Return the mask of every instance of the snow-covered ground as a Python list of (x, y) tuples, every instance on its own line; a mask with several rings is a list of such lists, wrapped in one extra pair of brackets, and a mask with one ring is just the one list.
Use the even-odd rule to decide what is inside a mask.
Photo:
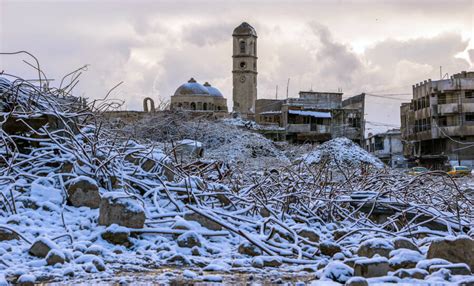
[[(176, 122), (175, 118), (160, 119), (155, 126), (152, 118), (138, 126), (125, 126), (119, 134), (113, 127), (98, 125), (90, 109), (76, 108), (64, 102), (57, 90), (42, 91), (29, 88), (27, 83), (1, 81), (0, 90), (3, 122), (0, 139), (0, 284), (60, 281), (73, 284), (107, 282), (142, 283), (159, 282), (220, 282), (231, 284), (241, 281), (302, 282), (319, 285), (403, 283), (412, 284), (430, 283), (455, 284), (472, 278), (470, 267), (474, 267), (473, 204), (466, 194), (470, 182), (454, 180), (444, 175), (429, 173), (411, 177), (384, 167), (381, 162), (345, 138), (338, 138), (318, 146), (295, 146), (275, 143), (232, 121), (196, 120)], [(204, 158), (177, 158), (178, 143), (204, 149)], [(17, 125), (24, 121), (29, 128), (6, 129), (12, 119)], [(39, 126), (35, 125), (44, 113), (49, 115)], [(38, 98), (38, 104), (31, 104), (31, 98)]]

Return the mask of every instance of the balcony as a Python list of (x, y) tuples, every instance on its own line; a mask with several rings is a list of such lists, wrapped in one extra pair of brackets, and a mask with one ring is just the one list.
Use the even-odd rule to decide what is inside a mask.
[(462, 107), (462, 111), (465, 112), (474, 113), (474, 103), (468, 102), (470, 103), (466, 102), (463, 102)]
[(448, 114), (459, 113), (459, 105), (456, 103), (449, 103), (445, 104), (438, 104), (438, 113), (439, 115)]
[(444, 138), (447, 136), (453, 137), (460, 136), (473, 136), (474, 134), (474, 125), (458, 125), (454, 126), (447, 126), (439, 127), (438, 137), (440, 138)]
[(287, 128), (287, 132), (292, 133), (299, 133), (310, 132), (311, 130), (311, 125), (309, 124), (288, 124), (286, 130)]
[(327, 134), (331, 133), (331, 127), (328, 125), (307, 124), (288, 124), (286, 130), (290, 133), (308, 133), (323, 134)]

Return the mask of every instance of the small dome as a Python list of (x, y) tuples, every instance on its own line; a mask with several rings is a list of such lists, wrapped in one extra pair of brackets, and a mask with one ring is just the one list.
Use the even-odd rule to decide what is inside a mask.
[(251, 25), (246, 22), (244, 22), (235, 28), (233, 32), (233, 36), (250, 36), (248, 35), (254, 36), (256, 37), (257, 35), (255, 30)]
[(203, 85), (203, 86), (207, 88), (208, 91), (211, 96), (222, 97), (223, 97), (222, 93), (216, 88), (212, 86), (207, 82)]
[(183, 84), (175, 91), (174, 95), (178, 96), (181, 95), (209, 95), (209, 92), (207, 88), (200, 84), (196, 82), (195, 78), (191, 78), (188, 82)]

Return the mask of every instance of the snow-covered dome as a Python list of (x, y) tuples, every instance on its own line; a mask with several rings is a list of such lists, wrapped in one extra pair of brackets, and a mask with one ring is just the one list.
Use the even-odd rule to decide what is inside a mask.
[(174, 94), (175, 96), (184, 95), (209, 95), (209, 92), (207, 88), (200, 84), (196, 82), (195, 78), (191, 78), (188, 82), (183, 84), (176, 90)]
[(246, 36), (251, 35), (256, 37), (257, 35), (255, 30), (251, 25), (246, 22), (244, 22), (235, 28), (233, 32), (233, 36)]
[(206, 87), (208, 91), (211, 96), (222, 97), (223, 97), (222, 93), (216, 88), (212, 86), (207, 82), (205, 82), (204, 87)]

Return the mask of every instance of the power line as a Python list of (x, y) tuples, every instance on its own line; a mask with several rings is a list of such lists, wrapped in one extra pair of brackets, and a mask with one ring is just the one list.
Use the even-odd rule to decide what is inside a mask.
[(402, 94), (404, 93), (396, 94), (376, 94), (366, 93), (367, 96), (375, 97), (380, 98), (392, 100), (403, 101), (411, 100), (408, 98), (398, 98), (392, 96), (408, 95), (412, 95), (410, 94)]

